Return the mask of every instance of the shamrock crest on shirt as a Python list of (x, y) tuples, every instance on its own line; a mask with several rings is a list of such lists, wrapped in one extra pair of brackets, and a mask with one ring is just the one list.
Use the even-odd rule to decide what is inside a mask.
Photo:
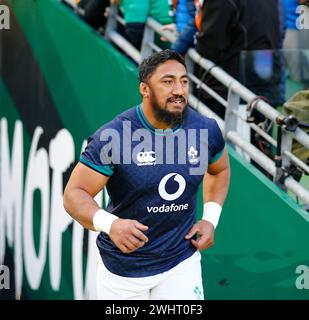
[(189, 159), (190, 164), (195, 164), (199, 162), (199, 158), (197, 157), (198, 153), (198, 152), (192, 145), (187, 153), (189, 158)]

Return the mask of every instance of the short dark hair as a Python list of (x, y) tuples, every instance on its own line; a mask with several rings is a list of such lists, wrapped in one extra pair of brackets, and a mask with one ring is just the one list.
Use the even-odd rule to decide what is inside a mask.
[(174, 51), (169, 49), (167, 49), (153, 54), (146, 58), (142, 61), (139, 67), (139, 81), (142, 82), (147, 82), (159, 65), (167, 61), (171, 60), (175, 60), (182, 64), (186, 69), (187, 71), (187, 69), (184, 58), (181, 55)]

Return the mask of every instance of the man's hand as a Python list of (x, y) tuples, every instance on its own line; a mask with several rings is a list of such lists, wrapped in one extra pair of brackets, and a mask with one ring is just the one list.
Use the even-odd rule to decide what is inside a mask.
[[(168, 24), (164, 25), (161, 29), (161, 31), (169, 31), (174, 34), (177, 35), (177, 32), (176, 25), (172, 23), (173, 24)], [(168, 42), (168, 39), (163, 36), (162, 37), (161, 35), (160, 40), (164, 42)]]
[[(199, 250), (204, 250), (214, 245), (214, 226), (209, 222), (205, 220), (201, 220), (196, 223), (193, 226), (185, 237), (186, 240), (190, 239), (192, 244)], [(191, 239), (191, 238), (196, 234), (199, 236), (197, 240)]]
[(143, 246), (147, 241), (148, 243), (148, 239), (143, 232), (147, 231), (148, 227), (142, 224), (135, 220), (126, 219), (122, 219), (118, 218), (112, 223), (109, 235), (111, 239), (118, 248), (124, 253), (130, 253), (134, 251)]

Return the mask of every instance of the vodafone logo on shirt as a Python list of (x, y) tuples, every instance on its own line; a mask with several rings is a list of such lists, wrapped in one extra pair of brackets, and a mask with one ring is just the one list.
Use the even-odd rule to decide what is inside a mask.
[[(164, 200), (171, 201), (175, 200), (180, 197), (183, 193), (186, 187), (186, 182), (184, 178), (179, 174), (175, 173), (170, 173), (163, 177), (159, 185), (159, 186), (158, 190), (160, 195)], [(178, 183), (178, 190), (175, 192), (171, 194), (166, 191), (166, 185), (168, 181), (173, 178), (174, 181)]]
[[(162, 199), (169, 201), (173, 201), (180, 197), (183, 193), (186, 187), (186, 182), (183, 176), (177, 173), (169, 173), (162, 178), (158, 187), (158, 191)], [(178, 204), (172, 203), (170, 204), (163, 204), (159, 206), (153, 206), (151, 207), (147, 206), (147, 211), (152, 214), (161, 213), (168, 213), (181, 212), (186, 213), (189, 208), (189, 203)], [(168, 193), (166, 189), (166, 185), (172, 178), (178, 185), (177, 190), (173, 193)]]

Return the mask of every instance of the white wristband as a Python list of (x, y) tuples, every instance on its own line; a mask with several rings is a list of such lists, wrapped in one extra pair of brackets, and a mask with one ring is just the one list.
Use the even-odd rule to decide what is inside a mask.
[(111, 227), (112, 224), (114, 220), (118, 219), (119, 218), (115, 215), (108, 212), (103, 209), (99, 209), (95, 214), (93, 218), (93, 225), (95, 230), (97, 231), (104, 232), (108, 234), (109, 234)]
[(206, 202), (204, 205), (203, 211), (203, 215), (202, 219), (211, 222), (213, 225), (215, 229), (217, 225), (219, 220), (222, 209), (221, 205), (215, 202)]

